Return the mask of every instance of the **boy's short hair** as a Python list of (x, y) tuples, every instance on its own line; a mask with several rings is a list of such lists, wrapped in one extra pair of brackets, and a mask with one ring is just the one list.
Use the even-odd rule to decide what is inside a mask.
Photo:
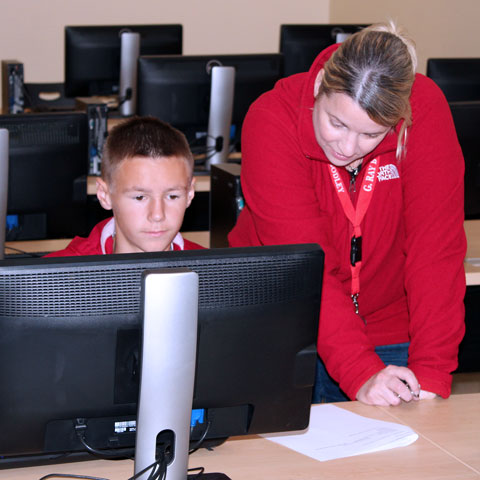
[(191, 175), (193, 175), (194, 159), (184, 134), (167, 123), (150, 116), (139, 117), (135, 116), (120, 123), (111, 129), (104, 146), (102, 157), (101, 176), (106, 183), (111, 183), (113, 173), (118, 165), (124, 160), (139, 156), (152, 158), (167, 157), (177, 157), (185, 159)]

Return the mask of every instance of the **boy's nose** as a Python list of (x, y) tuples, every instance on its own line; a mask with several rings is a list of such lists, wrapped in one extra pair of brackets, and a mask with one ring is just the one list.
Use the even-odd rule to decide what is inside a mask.
[(164, 220), (165, 216), (165, 214), (164, 203), (162, 199), (157, 199), (159, 200), (153, 200), (151, 205), (150, 214), (150, 220), (153, 221), (158, 222)]

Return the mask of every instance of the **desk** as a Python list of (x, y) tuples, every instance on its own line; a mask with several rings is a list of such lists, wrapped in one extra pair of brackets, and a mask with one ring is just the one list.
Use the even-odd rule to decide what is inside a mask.
[[(15, 241), (5, 243), (5, 254), (14, 253), (16, 252), (11, 250), (7, 247), (11, 247), (19, 250), (23, 252), (33, 253), (42, 252), (51, 252), (60, 250), (65, 248), (72, 239), (52, 239), (50, 240)], [(197, 232), (182, 232), (182, 236), (187, 239), (207, 248), (209, 247), (210, 241), (210, 233), (207, 231), (199, 231)]]
[[(212, 451), (200, 450), (190, 457), (190, 467), (204, 466), (207, 472), (223, 472), (235, 480), (327, 480), (331, 479), (354, 480), (453, 480), (480, 479), (480, 394), (453, 395), (447, 400), (438, 399), (407, 404), (396, 407), (373, 407), (354, 402), (341, 403), (337, 405), (355, 413), (380, 420), (391, 421), (408, 425), (419, 433), (419, 439), (409, 446), (391, 450), (324, 462), (320, 462), (256, 436), (233, 438)], [(26, 468), (0, 471), (0, 479), (17, 480), (35, 480), (48, 473), (70, 473), (101, 476), (114, 480), (124, 480), (133, 474), (133, 461), (111, 462), (100, 460), (79, 463)]]
[[(69, 243), (70, 239), (60, 239), (56, 240), (47, 240), (25, 241), (6, 242), (6, 246), (10, 246), (28, 252), (37, 252), (56, 251), (64, 248)], [(464, 223), (467, 237), (467, 258), (480, 258), (480, 220), (469, 220)], [(208, 248), (210, 244), (210, 234), (206, 231), (188, 232), (182, 233), (184, 237), (201, 245)], [(480, 285), (480, 267), (476, 267), (465, 261), (466, 281), (468, 285)], [(200, 182), (200, 188), (210, 188), (210, 176), (206, 177), (198, 177), (205, 179)], [(89, 177), (94, 184), (95, 177)], [(7, 254), (12, 252), (6, 249)], [(207, 190), (198, 190), (202, 192)]]
[[(465, 231), (467, 239), (467, 251), (466, 258), (475, 258), (480, 259), (480, 220), (469, 220), (464, 222)], [(467, 285), (480, 285), (480, 267), (474, 266), (466, 260), (465, 264), (465, 268)]]

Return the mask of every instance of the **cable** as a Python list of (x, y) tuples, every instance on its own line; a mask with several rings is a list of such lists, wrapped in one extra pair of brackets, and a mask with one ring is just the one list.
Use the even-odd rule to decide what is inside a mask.
[(11, 250), (20, 253), (18, 254), (23, 254), (30, 257), (36, 257), (40, 258), (44, 255), (33, 252), (29, 252), (6, 245), (5, 244), (5, 249)]
[(134, 480), (138, 478), (143, 475), (150, 470), (151, 471), (146, 480), (163, 480), (166, 478), (167, 466), (164, 453), (162, 450), (159, 454), (159, 458), (154, 462), (142, 470), (131, 477), (128, 478), (128, 480)]
[(189, 455), (193, 453), (199, 449), (204, 441), (209, 431), (211, 425), (211, 421), (208, 421), (204, 431), (201, 437), (200, 438), (189, 451)]
[(52, 478), (68, 478), (72, 479), (91, 480), (109, 480), (109, 479), (101, 477), (82, 475), (70, 474), (52, 473), (41, 477), (39, 480), (46, 480)]
[(118, 100), (118, 107), (120, 107), (124, 103), (127, 101), (132, 99), (133, 93), (132, 88), (128, 87), (125, 91), (125, 96), (123, 97), (119, 97)]
[(198, 472), (196, 475), (189, 477), (189, 480), (194, 480), (198, 478), (201, 478), (204, 472), (204, 467), (194, 467), (196, 468), (192, 468), (188, 469), (188, 472), (193, 472), (198, 470)]
[(32, 97), (29, 92), (25, 85), (25, 83), (22, 83), (22, 88), (21, 88), (24, 98), (25, 99), (26, 99), (29, 104), (31, 109), (33, 109), (33, 102), (34, 104)]
[(91, 446), (86, 442), (85, 435), (87, 427), (88, 426), (84, 423), (84, 419), (76, 419), (75, 432), (79, 440), (84, 447), (87, 451), (89, 453), (97, 457), (104, 459), (111, 460), (132, 459), (132, 457), (115, 451), (103, 450), (98, 450)]

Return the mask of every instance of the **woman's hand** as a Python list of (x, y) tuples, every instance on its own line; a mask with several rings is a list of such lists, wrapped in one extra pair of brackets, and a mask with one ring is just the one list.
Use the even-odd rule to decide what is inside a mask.
[(356, 398), (363, 403), (371, 405), (387, 406), (390, 405), (398, 405), (403, 401), (408, 402), (425, 398), (434, 398), (435, 394), (431, 392), (422, 391), (418, 382), (413, 372), (409, 368), (390, 365), (371, 377), (358, 391)]

